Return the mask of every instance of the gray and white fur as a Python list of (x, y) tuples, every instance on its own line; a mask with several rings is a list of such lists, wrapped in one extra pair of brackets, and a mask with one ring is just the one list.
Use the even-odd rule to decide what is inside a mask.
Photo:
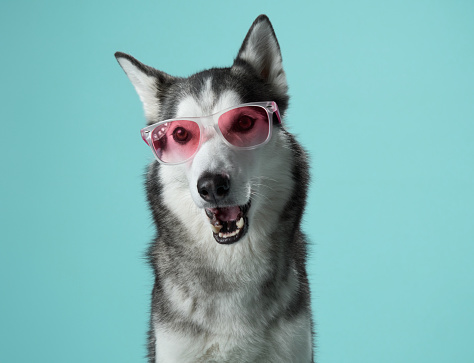
[[(178, 165), (163, 165), (155, 161), (147, 168), (146, 189), (150, 207), (157, 229), (157, 234), (148, 251), (149, 261), (154, 271), (155, 279), (152, 297), (148, 350), (149, 362), (169, 363), (204, 362), (248, 363), (252, 362), (313, 363), (313, 335), (309, 285), (305, 266), (307, 253), (305, 237), (300, 226), (306, 198), (309, 178), (307, 154), (284, 126), (284, 118), (289, 99), (287, 83), (278, 42), (269, 19), (262, 14), (253, 23), (231, 67), (206, 69), (187, 78), (174, 77), (143, 64), (129, 55), (118, 52), (116, 58), (134, 86), (143, 104), (148, 124), (178, 117), (208, 115), (242, 103), (274, 100), (280, 108), (283, 124), (273, 126), (273, 136), (267, 144), (254, 150), (232, 150), (211, 130), (192, 161)], [(245, 205), (249, 207), (245, 221), (245, 232), (239, 240), (228, 244), (216, 243), (206, 209)], [(228, 193), (211, 198), (204, 198), (198, 185), (210, 180), (210, 196), (217, 175), (225, 175)]]

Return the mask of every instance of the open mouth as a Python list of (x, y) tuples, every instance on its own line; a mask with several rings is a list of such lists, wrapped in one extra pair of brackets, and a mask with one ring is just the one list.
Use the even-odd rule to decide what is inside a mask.
[(210, 221), (212, 232), (213, 230), (213, 235), (216, 241), (221, 244), (231, 244), (236, 242), (244, 236), (248, 229), (248, 222), (247, 213), (250, 208), (251, 203), (249, 202), (242, 206), (234, 206), (219, 208), (206, 208), (205, 211)]

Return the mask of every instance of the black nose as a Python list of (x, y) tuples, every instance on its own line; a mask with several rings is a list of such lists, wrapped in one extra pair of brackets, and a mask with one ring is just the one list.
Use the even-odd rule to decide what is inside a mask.
[(229, 194), (230, 190), (230, 179), (228, 175), (222, 174), (218, 174), (204, 173), (199, 179), (197, 183), (197, 188), (200, 195), (205, 201), (212, 202), (218, 202), (225, 198)]

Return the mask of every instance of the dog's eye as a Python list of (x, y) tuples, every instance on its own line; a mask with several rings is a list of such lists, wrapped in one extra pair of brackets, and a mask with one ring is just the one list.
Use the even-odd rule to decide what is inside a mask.
[(255, 123), (255, 120), (249, 116), (245, 115), (241, 115), (234, 124), (234, 130), (240, 132), (244, 132), (248, 131), (252, 129)]
[(185, 143), (191, 139), (191, 133), (183, 127), (177, 127), (173, 132), (173, 138), (176, 142), (181, 143)]

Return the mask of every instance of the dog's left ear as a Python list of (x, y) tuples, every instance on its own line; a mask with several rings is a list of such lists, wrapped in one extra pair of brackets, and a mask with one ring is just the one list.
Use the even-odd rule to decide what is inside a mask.
[(270, 21), (266, 15), (260, 15), (254, 22), (246, 36), (235, 60), (233, 67), (239, 68), (248, 65), (267, 83), (276, 91), (283, 96), (287, 95), (288, 87), (286, 77), (282, 64), (282, 59), (279, 45)]
[(161, 111), (160, 96), (175, 82), (175, 78), (163, 72), (143, 64), (133, 57), (127, 54), (120, 52), (116, 52), (115, 57), (135, 88), (143, 104), (146, 118), (149, 124), (157, 122)]

